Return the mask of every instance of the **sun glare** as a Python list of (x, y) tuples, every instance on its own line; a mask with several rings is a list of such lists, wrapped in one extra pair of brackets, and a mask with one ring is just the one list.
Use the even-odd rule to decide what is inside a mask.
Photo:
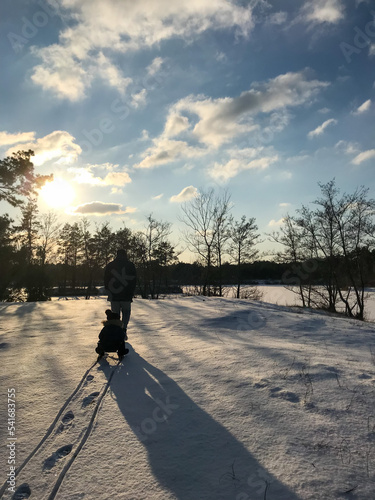
[(73, 202), (75, 195), (73, 187), (66, 181), (59, 178), (57, 178), (52, 181), (47, 183), (41, 188), (40, 195), (43, 200), (47, 204), (51, 207), (56, 208), (64, 208), (69, 206)]

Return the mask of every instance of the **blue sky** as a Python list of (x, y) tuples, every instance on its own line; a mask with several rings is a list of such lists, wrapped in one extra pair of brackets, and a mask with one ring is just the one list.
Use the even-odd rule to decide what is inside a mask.
[[(59, 190), (39, 197), (40, 212), (56, 210), (62, 222), (74, 222), (85, 216), (94, 224), (109, 221), (114, 229), (127, 225), (134, 230), (143, 229), (148, 214), (173, 224), (173, 241), (181, 240), (181, 205), (202, 190), (213, 188), (219, 193), (226, 188), (231, 195), (234, 217), (255, 217), (261, 234), (277, 230), (285, 214), (313, 201), (319, 194), (318, 182), (324, 183), (335, 177), (340, 190), (349, 192), (362, 185), (370, 187), (370, 195), (374, 197), (375, 29), (375, 5), (369, 0), (334, 0), (296, 1), (163, 0), (59, 0), (47, 1), (3, 0), (2, 5), (0, 51), (3, 71), (0, 76), (0, 154), (4, 157), (19, 149), (34, 149), (36, 172), (44, 174), (53, 173)], [(18, 213), (2, 203), (1, 209), (16, 217)], [(266, 241), (262, 249), (270, 249)]]

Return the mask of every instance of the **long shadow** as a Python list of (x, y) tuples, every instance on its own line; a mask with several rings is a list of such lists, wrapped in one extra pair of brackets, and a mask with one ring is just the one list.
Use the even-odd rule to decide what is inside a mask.
[(9, 303), (1, 303), (0, 308), (0, 315), (12, 315), (17, 316), (21, 318), (30, 314), (37, 308), (38, 302), (29, 302), (25, 303), (15, 302), (11, 302)]
[(170, 491), (177, 500), (231, 500), (260, 500), (266, 498), (270, 500), (300, 500), (296, 494), (267, 471), (239, 440), (235, 438), (225, 427), (216, 421), (190, 398), (174, 380), (140, 356), (128, 343), (130, 351), (121, 368), (112, 379), (111, 390), (126, 421), (147, 451), (149, 463), (155, 477), (161, 486)]

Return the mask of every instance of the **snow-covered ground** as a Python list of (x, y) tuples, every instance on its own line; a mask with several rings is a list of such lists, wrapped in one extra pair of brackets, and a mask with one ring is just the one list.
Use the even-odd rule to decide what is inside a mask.
[[(68, 500), (172, 500), (262, 500), (375, 499), (375, 325), (321, 313), (262, 302), (217, 298), (181, 297), (157, 301), (135, 300), (129, 331), (130, 353), (119, 366), (113, 357), (95, 364), (95, 346), (108, 303), (103, 299), (56, 301), (46, 303), (0, 304), (1, 421), (0, 466), (3, 483), (12, 472), (13, 448), (16, 447), (15, 463), (20, 470), (13, 495), (5, 482), (0, 494), (3, 499)], [(11, 436), (12, 424), (8, 429), (8, 408), (11, 413), (14, 393), (16, 402), (15, 436)]]

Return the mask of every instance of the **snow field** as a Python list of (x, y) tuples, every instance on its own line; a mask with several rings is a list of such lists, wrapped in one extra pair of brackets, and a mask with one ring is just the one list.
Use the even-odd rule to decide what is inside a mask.
[[(83, 385), (61, 416), (56, 428), (64, 431), (53, 433), (21, 472), (17, 486), (27, 483), (31, 491), (29, 498), (48, 499), (51, 491), (50, 477), (58, 478), (86, 429), (95, 401), (82, 407), (83, 400), (91, 394), (102, 391), (113, 371), (113, 377), (99, 406), (91, 432), (63, 479), (56, 495), (57, 500), (99, 499), (196, 499), (275, 500), (355, 498), (372, 500), (375, 489), (375, 356), (375, 326), (321, 313), (257, 302), (215, 298), (190, 297), (155, 301), (135, 300), (129, 330), (130, 353), (117, 369), (104, 363), (93, 367)], [(21, 464), (37, 445), (96, 357), (94, 350), (107, 302), (99, 299), (89, 301), (58, 301), (49, 303), (0, 305), (2, 324), (0, 341), (1, 387), (15, 387), (17, 396), (17, 466)], [(1, 464), (7, 464), (5, 390), (1, 407)], [(76, 416), (72, 420), (61, 421), (70, 411)], [(71, 453), (57, 452), (72, 444)]]

